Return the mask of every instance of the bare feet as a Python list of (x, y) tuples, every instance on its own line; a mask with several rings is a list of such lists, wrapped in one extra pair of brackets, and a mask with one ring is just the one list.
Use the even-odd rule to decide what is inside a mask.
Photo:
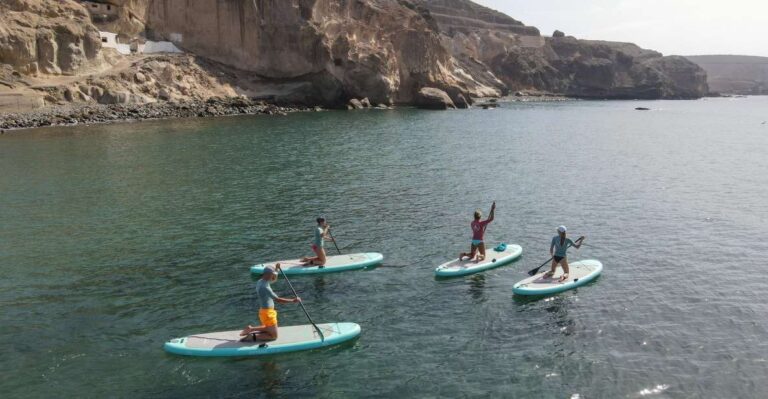
[(249, 324), (246, 328), (241, 331), (239, 335), (242, 336), (246, 336), (252, 332), (255, 328), (254, 326), (250, 325)]
[(568, 274), (566, 273), (564, 274), (560, 277), (559, 282), (563, 282), (567, 280), (568, 278)]

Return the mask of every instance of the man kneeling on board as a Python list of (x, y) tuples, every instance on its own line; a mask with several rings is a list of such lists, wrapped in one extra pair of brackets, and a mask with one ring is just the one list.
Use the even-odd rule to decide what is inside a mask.
[(297, 297), (291, 299), (278, 297), (273, 291), (270, 284), (277, 280), (277, 270), (281, 270), (279, 262), (275, 268), (269, 267), (265, 268), (261, 277), (256, 284), (256, 289), (260, 304), (259, 317), (261, 325), (256, 327), (249, 325), (240, 333), (244, 340), (251, 338), (257, 341), (269, 341), (276, 340), (278, 336), (278, 328), (277, 313), (274, 308), (274, 301), (281, 303), (296, 303), (301, 302), (301, 298)]

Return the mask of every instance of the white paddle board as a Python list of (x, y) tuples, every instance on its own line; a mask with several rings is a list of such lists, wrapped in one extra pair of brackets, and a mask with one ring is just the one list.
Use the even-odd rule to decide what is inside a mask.
[(329, 324), (317, 324), (324, 336), (322, 340), (312, 324), (294, 326), (278, 327), (278, 339), (273, 341), (241, 341), (240, 330), (236, 330), (192, 335), (180, 338), (174, 338), (164, 344), (165, 351), (180, 355), (214, 357), (238, 357), (267, 355), (315, 349), (339, 344), (355, 338), (361, 334), (361, 327), (355, 323), (327, 323)]
[(588, 283), (596, 278), (601, 274), (603, 267), (602, 263), (597, 260), (583, 260), (569, 264), (569, 278), (561, 282), (560, 277), (564, 274), (562, 267), (558, 267), (555, 273), (552, 277), (544, 277), (549, 268), (540, 273), (516, 283), (513, 287), (513, 293), (521, 295), (544, 295), (556, 293), (572, 289)]
[(274, 267), (279, 262), (283, 271), (286, 275), (294, 275), (315, 274), (330, 273), (360, 269), (379, 264), (383, 261), (383, 255), (379, 253), (359, 253), (355, 254), (335, 255), (327, 257), (325, 267), (313, 266), (304, 266), (300, 259), (287, 260), (254, 265), (250, 269), (253, 274), (262, 274), (265, 267), (269, 266)]
[(493, 248), (486, 248), (486, 258), (482, 261), (478, 262), (464, 258), (464, 260), (455, 259), (438, 266), (435, 270), (435, 275), (439, 277), (451, 277), (468, 275), (480, 272), (506, 264), (520, 257), (522, 253), (522, 246), (510, 243), (503, 251), (497, 251)]

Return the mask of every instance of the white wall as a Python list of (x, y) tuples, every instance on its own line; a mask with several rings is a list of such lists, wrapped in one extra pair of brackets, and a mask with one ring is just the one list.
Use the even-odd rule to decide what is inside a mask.
[[(102, 47), (106, 47), (115, 48), (115, 47), (117, 43), (116, 38), (116, 34), (114, 33), (101, 31), (99, 32), (102, 42)], [(106, 41), (103, 40), (106, 38)]]
[(171, 53), (181, 53), (182, 51), (177, 48), (173, 43), (166, 41), (155, 42), (153, 41), (146, 41), (143, 48), (140, 52), (145, 53), (160, 53), (164, 52)]
[(121, 44), (117, 42), (116, 35), (115, 33), (101, 31), (99, 32), (101, 39), (102, 43), (102, 47), (107, 48), (113, 48), (117, 50), (121, 54), (127, 55), (131, 53), (129, 44)]

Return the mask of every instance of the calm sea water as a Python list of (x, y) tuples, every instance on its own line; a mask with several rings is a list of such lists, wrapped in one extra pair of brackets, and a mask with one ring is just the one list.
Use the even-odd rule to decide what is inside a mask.
[[(0, 136), (0, 388), (3, 397), (342, 397), (759, 398), (768, 397), (768, 315), (765, 255), (768, 251), (768, 106), (768, 97), (669, 102), (571, 102), (540, 104), (504, 104), (501, 109), (437, 112), (410, 110), (306, 113), (280, 117), (238, 117), (202, 120), (179, 120), (13, 132)], [(327, 214), (341, 247), (348, 252), (379, 251), (386, 255), (385, 265), (371, 270), (292, 279), (316, 322), (353, 321), (364, 328), (358, 341), (338, 348), (258, 359), (201, 359), (166, 355), (161, 346), (169, 338), (196, 333), (239, 328), (256, 319), (257, 304), (248, 268), (252, 263), (308, 255), (314, 217)], [(515, 298), (510, 287), (548, 257), (548, 244), (558, 224), (566, 224), (574, 236), (585, 234), (592, 247), (570, 252), (570, 259), (597, 258), (605, 264), (604, 276), (587, 287), (535, 301)], [(463, 279), (435, 280), (432, 269), (468, 247), (470, 214), (478, 207), (487, 211), (493, 199), (498, 202), (497, 219), (488, 229), (487, 241), (522, 244), (524, 257), (510, 265)], [(282, 325), (307, 323), (299, 306), (279, 306)], [(288, 296), (288, 287), (280, 280), (274, 290)], [(654, 108), (648, 112), (634, 111), (636, 105)]]

